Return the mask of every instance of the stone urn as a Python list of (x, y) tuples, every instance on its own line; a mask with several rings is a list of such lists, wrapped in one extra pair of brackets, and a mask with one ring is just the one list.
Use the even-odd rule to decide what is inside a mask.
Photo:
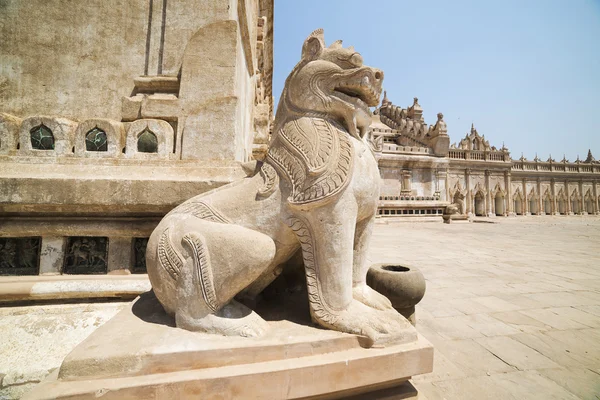
[(425, 293), (426, 287), (425, 279), (423, 275), (418, 269), (405, 266), (390, 264), (375, 264), (370, 267), (367, 276), (367, 284), (372, 288), (387, 297), (391, 302), (394, 308), (406, 318), (414, 325), (416, 324), (415, 311), (415, 306), (423, 297)]

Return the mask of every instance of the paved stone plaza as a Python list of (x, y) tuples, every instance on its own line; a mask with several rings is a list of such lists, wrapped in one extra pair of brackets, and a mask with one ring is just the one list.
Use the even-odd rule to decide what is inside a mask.
[(491, 218), (495, 223), (447, 224), (425, 223), (393, 223), (377, 226), (371, 252), (372, 262), (399, 262), (420, 268), (427, 280), (427, 293), (417, 309), (417, 328), (435, 347), (434, 373), (413, 379), (422, 397), (428, 400), (447, 399), (600, 399), (600, 219), (596, 217), (545, 217)]
[[(434, 373), (412, 380), (424, 399), (600, 399), (600, 258), (598, 251), (600, 240), (600, 217), (553, 217), (490, 218), (494, 223), (453, 224), (400, 222), (377, 223), (371, 253), (371, 262), (392, 262), (419, 267), (427, 279), (427, 293), (417, 309), (418, 330), (435, 345)], [(0, 308), (0, 329), (3, 338), (0, 345), (0, 376), (4, 373), (0, 398), (12, 398), (30, 388), (49, 370), (58, 366), (65, 355), (78, 343), (123, 307), (124, 303), (84, 304)]]

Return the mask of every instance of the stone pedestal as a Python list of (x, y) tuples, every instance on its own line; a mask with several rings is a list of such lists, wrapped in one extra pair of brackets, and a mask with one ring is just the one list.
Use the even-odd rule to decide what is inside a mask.
[(24, 399), (94, 399), (98, 397), (105, 399), (184, 399), (191, 398), (214, 399), (264, 399), (351, 398), (372, 399), (395, 398), (416, 398), (416, 392), (408, 382), (412, 376), (432, 371), (433, 347), (410, 326), (397, 335), (398, 341), (383, 346), (365, 347), (366, 338), (318, 328), (306, 322), (307, 316), (298, 316), (294, 320), (273, 318), (270, 332), (262, 338), (228, 337), (190, 332), (174, 327), (174, 321), (166, 315), (152, 293), (143, 295), (86, 339), (66, 357), (60, 368), (27, 395)]
[(471, 222), (469, 216), (461, 214), (453, 214), (451, 215), (445, 214), (441, 217), (443, 217), (443, 222), (448, 224), (453, 223), (467, 223)]

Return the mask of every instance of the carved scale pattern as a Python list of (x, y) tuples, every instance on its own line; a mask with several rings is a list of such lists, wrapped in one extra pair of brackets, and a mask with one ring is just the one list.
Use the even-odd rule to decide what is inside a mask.
[(193, 233), (189, 233), (182, 238), (188, 245), (193, 254), (192, 258), (194, 263), (194, 270), (198, 275), (198, 279), (200, 283), (202, 294), (205, 301), (209, 308), (214, 312), (216, 312), (218, 308), (216, 293), (214, 288), (212, 271), (210, 264), (209, 255), (205, 244), (203, 238)]
[(295, 233), (301, 245), (306, 275), (308, 296), (312, 311), (315, 317), (320, 321), (332, 325), (336, 323), (338, 319), (337, 313), (329, 308), (322, 300), (323, 298), (318, 279), (318, 265), (315, 256), (316, 243), (314, 241), (307, 223), (295, 217), (290, 217), (286, 222)]
[(289, 202), (293, 205), (300, 205), (314, 202), (328, 198), (342, 191), (348, 183), (352, 170), (353, 156), (353, 148), (347, 133), (341, 131), (324, 119), (303, 117), (285, 124), (269, 151), (268, 158), (283, 174), (292, 183), (292, 193)]
[(227, 223), (232, 223), (229, 220), (213, 208), (204, 202), (200, 201), (190, 201), (183, 203), (179, 206), (170, 211), (167, 215), (182, 214), (191, 214), (200, 219), (207, 220), (212, 222)]
[(158, 250), (158, 256), (161, 267), (165, 269), (174, 280), (176, 281), (183, 266), (183, 262), (176, 252), (171, 243), (169, 239), (169, 229), (167, 228), (163, 233), (159, 241)]

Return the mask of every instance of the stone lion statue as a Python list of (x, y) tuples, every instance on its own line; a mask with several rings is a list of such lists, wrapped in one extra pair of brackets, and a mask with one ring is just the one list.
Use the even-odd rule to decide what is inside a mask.
[(459, 209), (460, 205), (455, 203), (453, 203), (445, 207), (444, 214), (445, 215), (454, 215), (459, 213)]
[(228, 335), (257, 336), (264, 334), (269, 326), (259, 315), (234, 299), (239, 295), (261, 292), (276, 277), (281, 265), (301, 248), (304, 264), (312, 320), (325, 328), (367, 336), (373, 340), (382, 335), (399, 331), (408, 324), (392, 307), (388, 299), (366, 285), (366, 276), (369, 266), (366, 257), (377, 207), (380, 177), (376, 161), (365, 137), (371, 121), (370, 106), (376, 106), (380, 99), (383, 71), (363, 65), (363, 57), (352, 48), (343, 48), (341, 40), (325, 47), (323, 29), (313, 31), (303, 44), (301, 59), (287, 78), (276, 115), (274, 132), (265, 162), (256, 162), (246, 178), (190, 199), (169, 212), (158, 225), (149, 239), (146, 255), (148, 273), (156, 296), (167, 312), (175, 317), (176, 325), (183, 329)]

